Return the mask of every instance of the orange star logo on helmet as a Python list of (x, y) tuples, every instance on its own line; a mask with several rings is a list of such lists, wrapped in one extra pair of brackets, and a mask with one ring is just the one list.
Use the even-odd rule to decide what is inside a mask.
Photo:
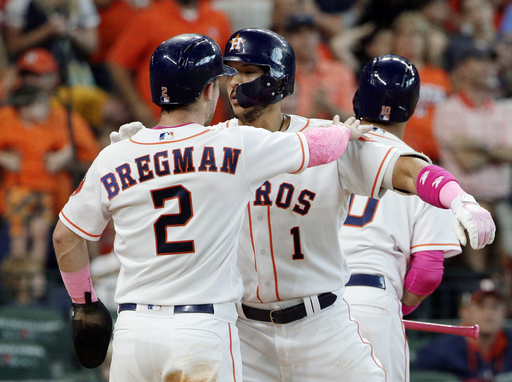
[(240, 51), (242, 47), (242, 43), (247, 40), (244, 39), (239, 37), (239, 34), (237, 34), (237, 36), (230, 40), (231, 46), (229, 51), (233, 50), (234, 49)]

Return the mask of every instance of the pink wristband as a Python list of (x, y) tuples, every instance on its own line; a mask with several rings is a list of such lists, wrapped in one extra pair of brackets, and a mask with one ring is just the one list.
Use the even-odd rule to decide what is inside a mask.
[(343, 125), (337, 125), (326, 128), (316, 128), (305, 131), (304, 134), (308, 143), (310, 160), (309, 161), (308, 167), (312, 167), (332, 162), (340, 157), (347, 147), (351, 136), (350, 129)]
[(90, 273), (90, 266), (89, 264), (84, 268), (75, 272), (66, 272), (60, 271), (63, 282), (69, 295), (74, 303), (85, 304), (85, 292), (91, 292), (91, 298), (92, 302), (96, 302), (98, 299), (94, 290)]
[(423, 168), (418, 175), (416, 182), (417, 195), (424, 201), (434, 206), (447, 209), (451, 206), (443, 204), (440, 199), (440, 192), (447, 183), (452, 182), (458, 183), (453, 175), (441, 167), (433, 165), (430, 165)]
[(410, 314), (413, 311), (419, 306), (419, 304), (415, 306), (412, 307), (404, 304), (402, 302), (402, 312), (403, 316)]
[(451, 181), (446, 183), (444, 187), (441, 189), (439, 197), (441, 204), (447, 208), (450, 208), (452, 201), (459, 195), (465, 195), (467, 194), (460, 186), (456, 181)]

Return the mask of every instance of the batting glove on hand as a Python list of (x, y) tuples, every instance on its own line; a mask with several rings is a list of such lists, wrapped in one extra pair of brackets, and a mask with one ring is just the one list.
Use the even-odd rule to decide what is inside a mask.
[(486, 244), (490, 244), (494, 241), (496, 228), (495, 224), (489, 212), (477, 203), (473, 196), (467, 194), (457, 196), (453, 201), (450, 207), (454, 213), (454, 217), (453, 228), (457, 238), (464, 247), (467, 243), (466, 236), (464, 230), (467, 230), (472, 249), (482, 249)]
[[(357, 140), (364, 134), (372, 130), (375, 127), (372, 125), (360, 125), (360, 121), (354, 117), (350, 117), (342, 124), (350, 129), (351, 134), (350, 141)], [(333, 125), (339, 125), (341, 124), (339, 115), (335, 115), (333, 119)]]
[(76, 357), (82, 366), (89, 368), (95, 368), (101, 365), (105, 360), (109, 345), (112, 333), (112, 318), (110, 312), (103, 303), (99, 300), (92, 302), (90, 292), (85, 292), (86, 304), (72, 304), (73, 310), (72, 324), (73, 336), (73, 344)]
[(134, 122), (122, 125), (119, 129), (119, 132), (115, 131), (110, 134), (110, 138), (111, 144), (113, 144), (132, 137), (134, 135), (139, 131), (146, 127), (142, 123), (137, 121), (138, 122)]

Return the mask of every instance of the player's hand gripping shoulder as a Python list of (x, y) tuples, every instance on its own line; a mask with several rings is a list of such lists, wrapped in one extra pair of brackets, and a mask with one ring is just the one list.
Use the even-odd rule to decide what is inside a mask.
[(111, 144), (113, 144), (121, 141), (130, 138), (138, 132), (145, 127), (142, 123), (137, 121), (122, 125), (119, 129), (119, 132), (115, 131), (110, 134), (110, 138)]
[(350, 133), (350, 141), (357, 140), (364, 134), (372, 130), (375, 127), (372, 125), (361, 125), (360, 122), (362, 122), (354, 117), (348, 118), (342, 125), (340, 122), (340, 117), (336, 114), (333, 119), (332, 125), (340, 125), (344, 126), (349, 129)]
[(339, 116), (336, 115), (333, 120), (333, 124), (326, 128), (319, 127), (304, 131), (304, 135), (308, 143), (309, 153), (310, 158), (308, 167), (312, 167), (332, 162), (340, 157), (347, 148), (349, 141), (359, 139), (365, 133), (371, 130), (374, 126), (370, 125), (366, 125), (360, 126), (360, 121), (353, 117), (349, 118), (344, 124), (340, 124)]

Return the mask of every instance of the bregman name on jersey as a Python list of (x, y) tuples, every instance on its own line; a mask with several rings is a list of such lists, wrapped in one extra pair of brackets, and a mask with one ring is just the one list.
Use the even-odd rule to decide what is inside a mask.
[[(224, 154), (220, 169), (216, 163), (214, 147), (204, 147), (201, 156), (200, 166), (196, 168), (194, 165), (193, 156), (194, 147), (187, 147), (182, 150), (178, 149), (171, 151), (172, 158), (170, 160), (168, 150), (163, 150), (151, 155), (144, 155), (134, 159), (135, 163), (132, 164), (126, 163), (120, 165), (115, 168), (115, 172), (110, 172), (101, 177), (101, 181), (107, 192), (110, 201), (121, 192), (139, 183), (147, 181), (157, 177), (182, 174), (194, 172), (220, 172), (235, 175), (241, 149), (237, 149), (228, 147), (223, 148)], [(171, 163), (175, 164), (171, 172)]]

